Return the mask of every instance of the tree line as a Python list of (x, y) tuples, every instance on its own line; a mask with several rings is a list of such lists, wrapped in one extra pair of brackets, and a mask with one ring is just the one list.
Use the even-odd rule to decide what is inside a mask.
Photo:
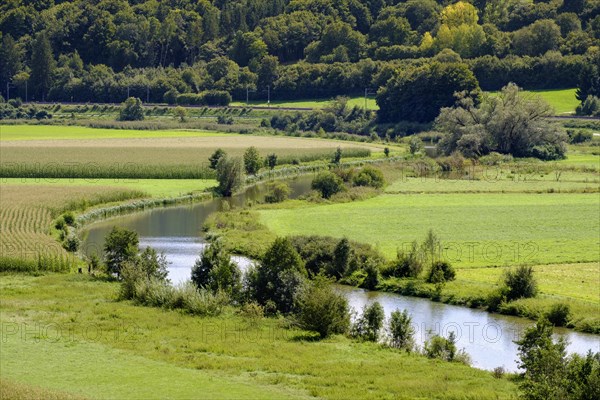
[(161, 103), (166, 93), (197, 93), (207, 90), (225, 90), (237, 99), (245, 99), (247, 91), (263, 98), (268, 89), (280, 99), (358, 94), (369, 88), (376, 91), (395, 70), (415, 63), (421, 65), (434, 56), (459, 57), (469, 65), (485, 90), (496, 90), (512, 81), (525, 88), (573, 87), (600, 38), (600, 6), (595, 2), (581, 0), (532, 2), (496, 0), (453, 1), (415, 0), (327, 1), (317, 0), (259, 0), (209, 1), (173, 0), (160, 2), (115, 0), (38, 1), (12, 0), (0, 4), (0, 87), (6, 98), (11, 88), (20, 97), (38, 100), (120, 102), (130, 96)]

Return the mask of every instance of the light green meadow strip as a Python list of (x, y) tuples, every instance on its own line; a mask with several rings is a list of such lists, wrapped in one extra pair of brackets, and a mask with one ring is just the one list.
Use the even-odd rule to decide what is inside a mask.
[(131, 130), (109, 129), (99, 129), (86, 127), (74, 126), (42, 125), (0, 125), (0, 141), (27, 140), (35, 140), (90, 139), (140, 138), (161, 138), (184, 137), (204, 137), (223, 136), (232, 135), (213, 131), (207, 131), (167, 130)]
[(215, 180), (168, 179), (74, 179), (68, 178), (62, 179), (42, 178), (38, 179), (30, 178), (2, 178), (0, 182), (4, 187), (11, 185), (61, 186), (76, 187), (94, 187), (96, 186), (129, 189), (142, 191), (147, 193), (151, 196), (160, 198), (165, 197), (176, 197), (184, 195), (202, 192), (217, 185)]
[(389, 258), (395, 257), (397, 249), (405, 246), (414, 240), (422, 241), (429, 229), (433, 229), (446, 245), (445, 255), (455, 266), (470, 267), (491, 265), (540, 264), (592, 261), (599, 260), (600, 199), (597, 193), (586, 194), (386, 194), (364, 201), (339, 204), (301, 206), (291, 209), (269, 209), (260, 211), (261, 222), (278, 235), (320, 235), (346, 238), (374, 245)]
[[(556, 115), (567, 114), (574, 114), (576, 107), (580, 104), (576, 97), (576, 89), (556, 89), (554, 90), (541, 90), (523, 91), (524, 94), (532, 96), (539, 96), (554, 108)], [(491, 96), (496, 96), (499, 92), (488, 92)]]

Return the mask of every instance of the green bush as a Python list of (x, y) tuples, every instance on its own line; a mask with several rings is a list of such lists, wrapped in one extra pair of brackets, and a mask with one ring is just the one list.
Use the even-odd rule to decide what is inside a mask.
[(417, 242), (415, 241), (412, 245), (411, 249), (407, 252), (398, 251), (396, 260), (390, 263), (386, 271), (385, 275), (401, 278), (415, 278), (419, 276), (423, 269), (423, 267)]
[(241, 159), (237, 158), (230, 158), (224, 155), (218, 159), (216, 170), (218, 184), (217, 191), (220, 195), (227, 197), (230, 196), (242, 187), (244, 180), (244, 173)]
[(379, 302), (374, 302), (373, 304), (364, 307), (362, 314), (354, 324), (353, 324), (351, 333), (353, 337), (359, 338), (363, 340), (372, 341), (377, 341), (385, 320), (385, 316), (383, 308)]
[(385, 185), (385, 180), (382, 172), (378, 169), (371, 166), (365, 166), (357, 175), (353, 177), (353, 181), (354, 185), (359, 186), (368, 186), (376, 188), (381, 188)]
[(269, 182), (266, 186), (267, 193), (264, 200), (268, 203), (279, 203), (285, 201), (288, 197), (291, 191), (290, 187), (286, 182), (282, 181), (277, 181), (273, 182)]
[(298, 312), (296, 318), (298, 324), (301, 329), (317, 332), (322, 339), (333, 334), (342, 334), (347, 332), (350, 324), (350, 318), (348, 302), (344, 296), (334, 291), (331, 286), (329, 281), (322, 276), (318, 276), (315, 280), (306, 285), (300, 293), (298, 297)]
[(65, 223), (66, 224), (70, 226), (74, 226), (75, 222), (75, 218), (72, 212), (68, 212), (63, 215), (63, 219)]
[(567, 130), (570, 139), (570, 143), (575, 144), (577, 144), (587, 142), (592, 140), (593, 136), (592, 132), (588, 132), (580, 130), (573, 130), (569, 129), (571, 130)]
[(241, 272), (236, 263), (231, 260), (231, 254), (225, 250), (220, 241), (215, 241), (204, 249), (192, 268), (191, 275), (191, 279), (199, 288), (203, 288), (214, 293), (222, 291), (234, 297), (238, 296), (241, 290)]
[(507, 271), (504, 276), (504, 282), (506, 289), (506, 298), (510, 301), (522, 298), (528, 298), (535, 297), (537, 293), (537, 282), (534, 276), (533, 268), (529, 266), (521, 266), (512, 271), (512, 269)]
[(597, 96), (588, 95), (587, 97), (581, 104), (577, 106), (576, 111), (576, 115), (591, 116), (600, 116), (600, 100)]
[(335, 174), (331, 172), (327, 171), (323, 171), (318, 174), (314, 179), (311, 185), (313, 189), (319, 191), (323, 198), (328, 199), (333, 195), (346, 189), (341, 178)]
[(432, 266), (428, 273), (426, 281), (429, 283), (441, 283), (454, 280), (456, 276), (456, 272), (449, 262), (443, 261), (435, 261)]
[(553, 304), (546, 314), (546, 317), (550, 323), (551, 323), (555, 326), (565, 326), (569, 323), (571, 313), (570, 312), (570, 306), (565, 303), (557, 303)]
[(303, 261), (288, 238), (277, 238), (268, 249), (257, 267), (249, 270), (245, 277), (246, 297), (256, 301), (267, 309), (268, 304), (272, 304), (273, 310), (283, 313), (288, 313), (294, 311), (295, 299), (307, 275)]
[(409, 352), (414, 348), (414, 337), (413, 339), (414, 331), (412, 325), (412, 320), (407, 310), (402, 311), (396, 310), (390, 314), (389, 329), (389, 343), (392, 348), (404, 349)]
[(63, 248), (69, 252), (75, 253), (79, 249), (81, 242), (78, 236), (74, 234), (69, 234), (65, 239), (63, 243)]
[(217, 122), (218, 124), (227, 125), (231, 125), (235, 122), (234, 121), (233, 117), (224, 115), (219, 115), (217, 118)]
[(142, 103), (140, 99), (134, 97), (130, 97), (122, 104), (118, 119), (121, 121), (140, 121), (144, 119), (144, 113)]

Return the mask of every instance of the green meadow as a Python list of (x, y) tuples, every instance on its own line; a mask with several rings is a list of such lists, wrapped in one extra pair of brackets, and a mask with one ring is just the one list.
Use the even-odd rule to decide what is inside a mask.
[[(576, 98), (576, 89), (553, 89), (549, 90), (531, 90), (529, 91), (525, 90), (524, 93), (531, 96), (538, 96), (545, 100), (549, 105), (553, 107), (557, 115), (566, 114), (574, 114), (576, 108), (579, 104), (579, 102)], [(493, 96), (497, 95), (498, 92), (488, 92)]]
[(390, 349), (374, 343), (358, 342), (339, 336), (317, 342), (310, 341), (306, 332), (288, 327), (284, 319), (250, 317), (228, 308), (222, 316), (200, 318), (162, 309), (139, 307), (127, 302), (114, 302), (118, 284), (79, 275), (16, 276), (3, 274), (0, 284), (1, 299), (0, 308), (4, 332), (0, 362), (3, 378), (21, 384), (91, 398), (121, 398), (125, 397), (186, 399), (193, 398), (403, 398), (480, 399), (515, 398), (516, 386), (508, 378), (496, 379), (488, 372)]
[(492, 265), (540, 264), (588, 261), (598, 261), (599, 236), (589, 234), (600, 231), (600, 223), (598, 216), (600, 201), (598, 194), (527, 194), (463, 193), (435, 194), (386, 194), (363, 201), (323, 205), (301, 204), (293, 208), (266, 209), (260, 211), (260, 221), (278, 235), (301, 235), (320, 234), (325, 236), (344, 237), (373, 245), (389, 258), (393, 258), (398, 250), (415, 240), (421, 241), (429, 229), (433, 229), (447, 246), (447, 256), (458, 267), (476, 267)]

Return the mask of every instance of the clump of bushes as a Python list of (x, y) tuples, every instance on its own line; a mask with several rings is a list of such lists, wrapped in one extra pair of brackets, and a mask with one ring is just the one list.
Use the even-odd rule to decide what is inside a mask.
[(437, 335), (432, 336), (431, 338), (424, 343), (423, 352), (427, 357), (441, 359), (447, 361), (454, 362), (454, 361), (463, 363), (467, 365), (471, 363), (468, 354), (463, 350), (458, 350), (456, 346), (456, 338), (455, 334), (452, 330), (447, 338)]
[(337, 175), (329, 171), (323, 171), (318, 174), (315, 178), (312, 183), (312, 188), (318, 191), (324, 199), (328, 199), (335, 194), (340, 192), (346, 189), (341, 178)]
[(142, 102), (139, 98), (133, 97), (129, 97), (122, 105), (119, 114), (118, 120), (123, 121), (140, 121), (144, 119), (144, 112)]
[(426, 280), (429, 283), (436, 283), (436, 284), (454, 280), (456, 275), (455, 271), (449, 262), (443, 261), (435, 261), (432, 266), (428, 273)]
[(231, 95), (225, 91), (214, 90), (210, 90), (199, 93), (190, 93), (180, 94), (175, 97), (175, 102), (180, 105), (192, 105), (215, 106), (227, 106), (231, 103), (232, 99)]
[(371, 166), (365, 166), (357, 175), (353, 177), (353, 182), (355, 186), (367, 186), (377, 188), (381, 188), (385, 185), (385, 180), (382, 171)]
[(277, 181), (273, 182), (270, 182), (266, 185), (267, 193), (264, 200), (268, 203), (279, 203), (285, 201), (288, 197), (291, 191), (290, 187), (286, 182), (282, 181)]
[(350, 324), (350, 316), (348, 302), (344, 296), (334, 291), (331, 286), (329, 281), (323, 276), (318, 276), (311, 282), (306, 284), (300, 292), (297, 302), (297, 307), (298, 311), (296, 317), (297, 325), (302, 329), (317, 332), (322, 339), (333, 334), (343, 334), (348, 331)]
[(581, 104), (577, 106), (576, 111), (576, 115), (589, 116), (600, 116), (600, 99), (597, 97), (592, 95), (588, 95), (585, 100), (583, 100)]
[(368, 341), (377, 341), (380, 336), (380, 331), (381, 331), (385, 320), (385, 316), (383, 308), (379, 302), (375, 302), (372, 304), (364, 307), (362, 314), (353, 325), (351, 329), (351, 336)]
[(555, 326), (567, 326), (570, 319), (570, 306), (565, 303), (554, 303), (551, 307), (546, 313), (546, 317), (550, 323), (551, 323)]

